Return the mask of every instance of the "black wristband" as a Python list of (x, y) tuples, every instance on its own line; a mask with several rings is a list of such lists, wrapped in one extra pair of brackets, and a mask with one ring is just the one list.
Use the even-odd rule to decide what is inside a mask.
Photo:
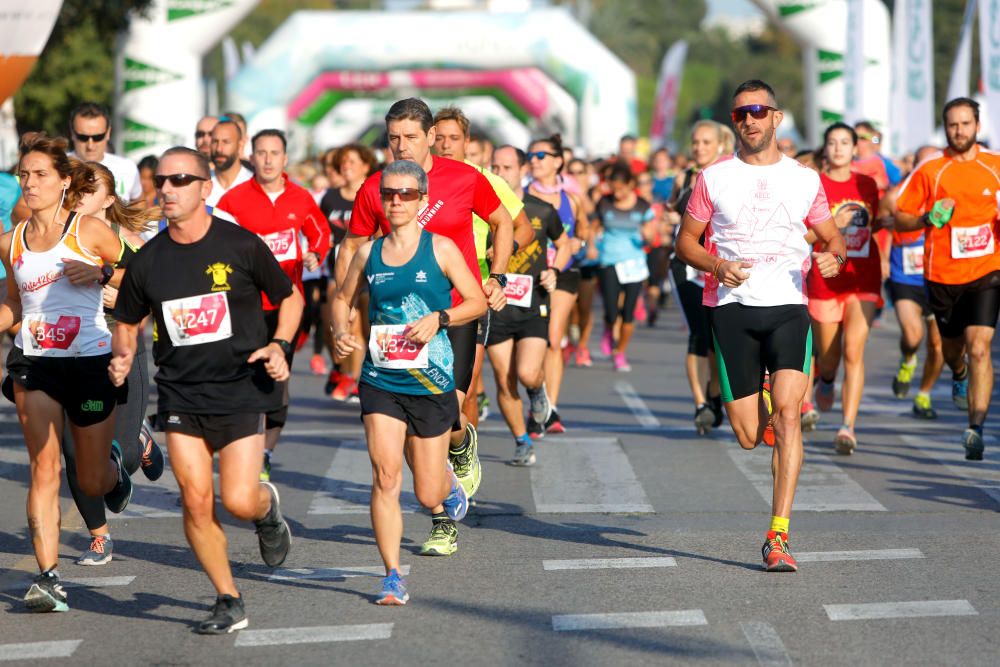
[(113, 265), (107, 264), (101, 265), (101, 270), (102, 274), (101, 278), (97, 281), (100, 286), (106, 286), (114, 276), (115, 269)]
[(292, 354), (292, 349), (291, 344), (287, 341), (282, 339), (274, 338), (269, 341), (278, 345), (286, 356)]
[(519, 246), (518, 242), (515, 240), (513, 240), (512, 245), (512, 254), (518, 252)]

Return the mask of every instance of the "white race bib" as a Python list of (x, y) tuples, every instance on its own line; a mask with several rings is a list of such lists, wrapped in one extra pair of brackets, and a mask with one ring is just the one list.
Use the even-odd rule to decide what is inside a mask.
[(847, 248), (847, 257), (852, 258), (867, 258), (870, 252), (871, 230), (867, 227), (850, 226), (846, 229), (844, 234)]
[(628, 284), (640, 282), (648, 278), (649, 274), (648, 266), (645, 258), (638, 258), (616, 263), (614, 267), (620, 284)]
[(992, 230), (992, 223), (987, 223), (976, 227), (951, 227), (951, 255), (953, 259), (963, 259), (974, 258), (993, 254), (995, 250), (995, 245)]
[(506, 274), (507, 284), (504, 288), (504, 293), (506, 297), (508, 306), (509, 305), (527, 308), (531, 306), (534, 282), (533, 276), (524, 274), (511, 274)]
[(688, 281), (694, 283), (700, 287), (704, 287), (705, 283), (704, 279), (705, 273), (689, 266), (685, 265), (685, 276)]
[(27, 314), (22, 317), (22, 337), (23, 351), (26, 356), (56, 356), (61, 357), (76, 356), (79, 352), (78, 334), (80, 333), (81, 321), (80, 316), (57, 315), (37, 314)]
[(924, 248), (921, 244), (916, 246), (907, 246), (902, 248), (903, 271), (904, 275), (924, 275)]
[(268, 234), (262, 234), (258, 235), (268, 246), (278, 262), (294, 261), (297, 257), (297, 250), (296, 246), (297, 240), (295, 229), (288, 229)]
[(232, 336), (232, 324), (226, 291), (171, 300), (162, 302), (162, 313), (166, 329), (172, 344), (177, 347), (197, 345), (225, 340)]
[(423, 369), (428, 367), (428, 348), (426, 344), (419, 344), (409, 340), (403, 335), (408, 325), (372, 325), (371, 330), (371, 335), (369, 339), (369, 349), (372, 361), (377, 368), (390, 369)]

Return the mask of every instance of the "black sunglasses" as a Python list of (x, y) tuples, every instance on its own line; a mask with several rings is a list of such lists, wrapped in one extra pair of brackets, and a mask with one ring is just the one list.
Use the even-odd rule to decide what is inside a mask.
[(777, 111), (777, 109), (767, 105), (754, 104), (752, 105), (747, 105), (735, 108), (731, 112), (732, 123), (740, 123), (745, 121), (748, 115), (758, 120), (764, 119), (770, 111)]
[(206, 136), (210, 136), (211, 135), (211, 131), (207, 131), (197, 130), (195, 133), (195, 137), (196, 139), (200, 139)]
[(154, 182), (156, 189), (162, 189), (168, 180), (174, 187), (185, 187), (196, 181), (205, 181), (209, 180), (208, 178), (190, 174), (180, 173), (182, 174), (158, 175), (153, 177)]
[(382, 200), (386, 202), (392, 201), (394, 197), (398, 195), (401, 201), (406, 202), (411, 202), (420, 198), (424, 193), (417, 189), (413, 188), (381, 188), (380, 192)]
[(556, 153), (544, 151), (536, 151), (534, 152), (530, 152), (526, 154), (526, 158), (529, 162), (534, 159), (543, 160), (546, 156), (557, 157), (560, 155)]
[(87, 143), (88, 141), (92, 141), (96, 143), (103, 141), (107, 135), (108, 131), (106, 129), (103, 133), (90, 135), (78, 133), (79, 132), (74, 131), (74, 135), (77, 140), (82, 143)]

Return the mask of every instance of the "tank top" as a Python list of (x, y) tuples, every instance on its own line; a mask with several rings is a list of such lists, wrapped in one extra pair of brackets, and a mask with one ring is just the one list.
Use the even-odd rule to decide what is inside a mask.
[(104, 317), (102, 302), (102, 287), (96, 283), (79, 286), (73, 285), (63, 272), (63, 258), (72, 258), (97, 266), (103, 265), (103, 260), (82, 246), (79, 239), (79, 215), (71, 212), (63, 234), (56, 246), (44, 252), (35, 252), (28, 248), (25, 239), (26, 221), (19, 224), (13, 232), (10, 254), (10, 262), (22, 304), (22, 326), (15, 338), (15, 344), (26, 356), (67, 357), (97, 356), (111, 353), (111, 334)]
[(432, 312), (450, 308), (452, 285), (440, 268), (433, 250), (433, 234), (422, 231), (414, 256), (401, 266), (390, 266), (381, 259), (385, 236), (375, 240), (365, 266), (365, 275), (370, 292), (368, 313), (371, 326), (369, 345), (359, 381), (388, 392), (408, 395), (439, 394), (454, 390), (454, 357), (450, 342), (444, 330), (439, 330), (429, 343), (419, 347), (404, 339), (405, 326)]

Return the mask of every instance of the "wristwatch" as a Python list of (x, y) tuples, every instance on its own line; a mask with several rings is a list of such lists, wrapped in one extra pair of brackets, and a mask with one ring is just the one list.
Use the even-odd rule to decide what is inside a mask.
[(507, 278), (505, 274), (499, 273), (490, 273), (489, 278), (495, 279), (501, 288), (505, 288), (507, 285)]
[(101, 278), (97, 281), (100, 286), (106, 286), (114, 276), (115, 269), (113, 265), (108, 264), (104, 264), (101, 268)]
[(286, 356), (292, 354), (292, 348), (290, 342), (282, 339), (274, 338), (269, 341), (278, 345), (282, 351)]
[(439, 320), (439, 328), (443, 330), (447, 329), (450, 325), (450, 316), (446, 310), (438, 310)]

